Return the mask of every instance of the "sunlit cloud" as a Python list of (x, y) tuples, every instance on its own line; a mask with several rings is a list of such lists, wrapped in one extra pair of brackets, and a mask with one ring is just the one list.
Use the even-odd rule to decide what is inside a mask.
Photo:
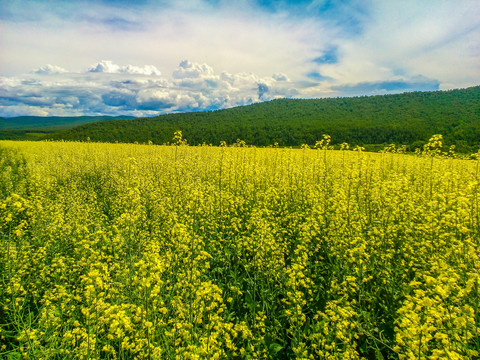
[[(227, 72), (217, 73), (209, 65), (184, 60), (172, 71), (172, 75), (168, 78), (163, 77), (149, 66), (126, 65), (122, 66), (107, 60), (95, 64), (83, 73), (74, 73), (63, 71), (32, 71), (28, 78), (8, 77), (0, 77), (0, 108), (5, 116), (15, 116), (24, 112), (37, 114), (40, 108), (45, 115), (65, 115), (69, 110), (72, 115), (97, 115), (101, 114), (116, 115), (148, 116), (169, 112), (198, 111), (231, 107), (279, 98), (296, 96), (298, 92), (285, 74), (276, 74), (269, 77), (260, 77), (252, 73), (231, 74)], [(58, 69), (55, 65), (44, 69)]]
[(156, 75), (158, 76), (162, 74), (156, 67), (152, 65), (148, 65), (141, 67), (133, 65), (120, 66), (115, 64), (108, 60), (104, 60), (89, 67), (89, 72), (106, 73), (118, 73), (135, 74), (152, 75)]
[(469, 0), (433, 2), (427, 0), (413, 1), (348, 0), (344, 1), (313, 0), (289, 1), (241, 0), (233, 2), (224, 0), (164, 1), (93, 1), (60, 2), (21, 0), (12, 2), (0, 2), (0, 46), (3, 52), (0, 67), (0, 116), (35, 114), (95, 115), (100, 114), (146, 116), (169, 112), (210, 110), (254, 103), (281, 97), (296, 97), (307, 98), (383, 94), (407, 91), (445, 89), (478, 85), (480, 81), (480, 3)]
[(47, 64), (47, 65), (41, 67), (33, 70), (32, 72), (38, 74), (59, 74), (68, 72), (67, 70), (59, 66)]

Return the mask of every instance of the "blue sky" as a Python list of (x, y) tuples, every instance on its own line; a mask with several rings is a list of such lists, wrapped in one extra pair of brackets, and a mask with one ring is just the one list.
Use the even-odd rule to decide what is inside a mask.
[(116, 115), (151, 116), (163, 113), (219, 109), (285, 97), (294, 98), (312, 98), (400, 93), (406, 91), (449, 89), (480, 85), (480, 1), (472, 0), (381, 0), (301, 0), (297, 1), (247, 0), (112, 1), (0, 0), (0, 116), (37, 115)]

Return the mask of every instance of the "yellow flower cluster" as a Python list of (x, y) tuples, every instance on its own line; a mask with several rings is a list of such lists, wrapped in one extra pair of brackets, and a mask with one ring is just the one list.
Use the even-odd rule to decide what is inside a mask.
[(332, 359), (478, 359), (480, 347), (480, 160), (462, 160), (451, 150), (442, 153), (443, 139), (436, 134), (417, 156), (403, 154), (405, 149), (389, 145), (382, 153), (367, 153), (360, 146), (349, 152), (349, 144), (342, 144), (341, 151), (331, 150), (331, 138), (325, 134), (313, 149), (253, 148), (240, 139), (234, 146), (188, 146), (181, 132), (175, 132), (174, 146), (49, 142), (0, 142), (0, 359)]

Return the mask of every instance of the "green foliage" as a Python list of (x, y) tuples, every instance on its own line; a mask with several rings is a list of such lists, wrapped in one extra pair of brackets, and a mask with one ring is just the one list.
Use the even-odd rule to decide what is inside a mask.
[(35, 140), (42, 139), (49, 134), (53, 134), (55, 131), (46, 131), (26, 130), (0, 130), (0, 140)]
[(331, 134), (333, 145), (345, 142), (352, 144), (381, 149), (391, 143), (408, 145), (408, 150), (412, 151), (423, 146), (433, 134), (443, 133), (445, 144), (449, 145), (456, 144), (458, 152), (474, 152), (480, 144), (480, 86), (464, 89), (430, 92), (414, 92), (401, 94), (364, 97), (319, 99), (282, 99), (229, 109), (205, 112), (173, 114), (162, 115), (157, 117), (92, 123), (46, 136), (47, 139), (85, 141), (87, 137), (96, 142), (132, 142), (162, 144), (170, 142), (173, 133), (179, 129), (189, 144), (196, 145), (204, 143), (218, 145), (222, 140), (229, 144), (235, 143), (236, 139), (243, 139), (248, 145), (267, 146), (277, 143), (281, 146), (298, 146), (305, 144), (312, 146), (326, 134)]
[(120, 116), (116, 117), (108, 116), (88, 116), (66, 117), (59, 117), (53, 116), (49, 117), (29, 116), (19, 116), (21, 117), (4, 118), (0, 118), (0, 140), (34, 140), (41, 137), (50, 136), (48, 135), (57, 131), (70, 129), (77, 126), (89, 123), (94, 122), (132, 118), (127, 116)]

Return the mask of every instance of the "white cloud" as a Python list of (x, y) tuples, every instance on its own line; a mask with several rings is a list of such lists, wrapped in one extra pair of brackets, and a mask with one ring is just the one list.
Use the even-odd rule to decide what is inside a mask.
[[(252, 73), (234, 73), (222, 72), (219, 76), (210, 65), (184, 60), (174, 69), (170, 78), (162, 77), (154, 73), (150, 74), (143, 72), (126, 71), (127, 66), (122, 67), (110, 61), (102, 61), (97, 63), (86, 72), (80, 73), (61, 72), (35, 73), (25, 77), (6, 77), (0, 78), (2, 89), (0, 93), (0, 116), (10, 116), (21, 113), (26, 114), (63, 115), (96, 114), (119, 115), (149, 116), (163, 113), (217, 109), (253, 103), (280, 97), (289, 97), (298, 94), (294, 83), (290, 82), (287, 75), (282, 74), (279, 81), (270, 76), (264, 78)], [(147, 67), (136, 67), (142, 69)]]
[(122, 68), (122, 72), (132, 74), (155, 75), (160, 77), (161, 73), (155, 66), (151, 65), (147, 65), (143, 67), (144, 68), (131, 65), (128, 65)]
[(149, 89), (140, 90), (136, 98), (139, 104), (141, 109), (150, 110), (162, 110), (172, 108), (175, 104), (174, 100), (175, 96), (174, 92), (169, 91), (166, 89), (161, 89), (151, 88)]
[(174, 70), (173, 74), (173, 78), (178, 79), (187, 79), (198, 78), (213, 77), (214, 73), (213, 69), (207, 64), (203, 64), (193, 63), (187, 60), (183, 60), (179, 65), (176, 70)]
[[(64, 108), (53, 102), (51, 111), (62, 112), (151, 114), (163, 111), (198, 110), (234, 106), (281, 97), (318, 97), (351, 95), (353, 90), (363, 94), (386, 92), (398, 85), (400, 91), (437, 83), (441, 89), (477, 85), (480, 78), (480, 2), (465, 0), (448, 0), (437, 2), (426, 0), (384, 1), (364, 0), (294, 2), (280, 1), (271, 2), (274, 11), (254, 0), (225, 1), (212, 2), (207, 0), (185, 1), (98, 2), (94, 1), (64, 2), (61, 7), (52, 7), (48, 0), (20, 0), (3, 4), (0, 43), (2, 54), (1, 76), (8, 93), (1, 101), (2, 113), (13, 107), (19, 98), (41, 107), (55, 99), (66, 104)], [(65, 96), (77, 97), (78, 101), (67, 101)], [(34, 74), (24, 75), (33, 68)], [(419, 76), (427, 80), (418, 81)]]
[(40, 74), (59, 74), (68, 72), (69, 71), (59, 66), (47, 64), (47, 65), (44, 66), (37, 69), (33, 70), (33, 73)]
[(281, 73), (276, 73), (272, 75), (272, 78), (277, 81), (290, 81), (290, 80), (285, 74)]
[(437, 79), (443, 88), (463, 87), (477, 85), (480, 77), (480, 52), (477, 41), (480, 37), (480, 3), (471, 1), (448, 1), (436, 2), (407, 0), (402, 2), (382, 1), (374, 1), (370, 8), (369, 21), (364, 23), (363, 32), (357, 36), (344, 38), (336, 42), (338, 57), (338, 62), (316, 65), (316, 70), (323, 75), (330, 77), (333, 86), (367, 82), (403, 80), (420, 75), (432, 79)]
[(90, 72), (107, 73), (116, 73), (120, 72), (120, 66), (117, 65), (112, 63), (112, 61), (106, 60), (102, 60), (102, 61), (91, 66), (90, 67), (88, 71)]
[[(311, 57), (312, 49), (321, 48), (337, 30), (326, 26), (323, 21), (310, 18), (294, 19), (283, 13), (273, 15), (254, 6), (251, 1), (221, 2), (216, 6), (211, 6), (207, 1), (185, 2), (167, 2), (161, 6), (154, 2), (143, 2), (144, 6), (111, 6), (95, 2), (66, 2), (60, 7), (50, 7), (43, 1), (21, 0), (7, 4), (15, 21), (3, 21), (0, 42), (3, 53), (5, 74), (19, 74), (38, 66), (38, 62), (57, 64), (77, 72), (82, 71), (85, 62), (92, 63), (101, 58), (111, 60), (113, 64), (134, 64), (140, 62), (153, 65), (164, 74), (178, 64), (178, 59), (185, 58), (234, 73), (251, 71), (265, 77), (276, 72), (288, 72), (291, 77), (300, 76), (306, 60)], [(113, 70), (108, 64), (100, 62), (99, 70)], [(21, 27), (17, 19), (22, 19)]]
[(149, 75), (153, 75), (160, 76), (161, 72), (153, 65), (148, 65), (141, 67), (133, 65), (120, 66), (116, 64), (109, 60), (103, 60), (89, 67), (89, 72), (104, 73), (123, 73), (128, 74)]

